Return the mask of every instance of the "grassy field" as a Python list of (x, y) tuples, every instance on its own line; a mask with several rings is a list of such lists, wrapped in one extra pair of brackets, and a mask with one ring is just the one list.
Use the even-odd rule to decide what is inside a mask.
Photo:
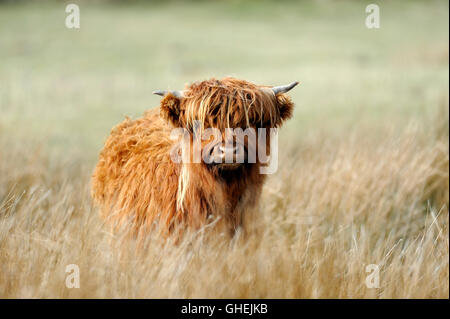
[[(72, 31), (65, 27), (65, 7), (61, 2), (0, 3), (0, 298), (154, 297), (309, 298), (449, 298), (449, 92), (448, 1), (380, 2), (381, 29), (365, 28), (365, 2), (340, 1), (274, 2), (238, 1), (142, 3), (81, 2), (81, 29)], [(90, 179), (99, 151), (111, 128), (127, 116), (138, 118), (145, 110), (158, 106), (159, 98), (150, 93), (156, 89), (181, 89), (187, 82), (230, 75), (260, 84), (277, 85), (297, 80), (302, 83), (290, 94), (296, 104), (295, 115), (281, 131), (279, 169), (265, 184), (260, 212), (255, 223), (262, 231), (231, 243), (220, 238), (204, 242), (198, 234), (176, 246), (150, 236), (146, 251), (136, 255), (133, 242), (117, 243), (121, 240), (108, 232), (90, 198)], [(65, 287), (67, 264), (80, 266), (81, 285), (78, 290)], [(374, 263), (379, 267), (379, 288), (366, 287), (366, 266)]]

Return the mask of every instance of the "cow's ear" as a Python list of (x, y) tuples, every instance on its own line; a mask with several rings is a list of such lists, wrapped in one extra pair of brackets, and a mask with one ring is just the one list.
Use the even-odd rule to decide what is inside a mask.
[(173, 125), (177, 127), (180, 125), (180, 110), (181, 98), (177, 97), (171, 93), (167, 93), (161, 101), (160, 104), (160, 116), (164, 119), (171, 123)]
[(284, 94), (277, 94), (276, 97), (278, 110), (279, 112), (280, 119), (279, 123), (277, 123), (279, 127), (284, 121), (285, 121), (291, 118), (293, 114), (294, 106), (294, 105), (290, 97)]

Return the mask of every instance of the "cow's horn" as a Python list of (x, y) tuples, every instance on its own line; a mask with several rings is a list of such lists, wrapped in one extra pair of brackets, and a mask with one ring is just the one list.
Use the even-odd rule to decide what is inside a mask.
[(183, 91), (170, 91), (159, 90), (151, 92), (156, 95), (164, 96), (170, 93), (176, 97), (179, 98), (183, 98), (184, 96)]
[(297, 81), (290, 84), (281, 86), (272, 87), (272, 90), (275, 95), (281, 93), (285, 93), (289, 91), (296, 86), (299, 82), (298, 83)]

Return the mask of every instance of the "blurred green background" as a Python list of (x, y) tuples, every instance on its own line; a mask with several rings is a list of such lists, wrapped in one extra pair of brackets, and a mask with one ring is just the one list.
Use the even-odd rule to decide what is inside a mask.
[(65, 28), (65, 7), (69, 2), (0, 2), (0, 134), (2, 138), (19, 142), (31, 139), (64, 156), (73, 151), (93, 162), (111, 128), (127, 116), (137, 118), (147, 109), (158, 106), (159, 98), (150, 93), (156, 89), (181, 89), (187, 83), (212, 77), (235, 76), (258, 84), (278, 85), (297, 80), (302, 83), (291, 94), (296, 106), (294, 118), (287, 124), (282, 133), (295, 139), (311, 133), (344, 134), (360, 127), (373, 132), (388, 129), (403, 129), (411, 120), (419, 122), (434, 112), (439, 105), (448, 105), (448, 1), (379, 1), (381, 29), (369, 29), (365, 27), (366, 7), (372, 1), (234, 1), (144, 2), (72, 1), (80, 6), (81, 29)]

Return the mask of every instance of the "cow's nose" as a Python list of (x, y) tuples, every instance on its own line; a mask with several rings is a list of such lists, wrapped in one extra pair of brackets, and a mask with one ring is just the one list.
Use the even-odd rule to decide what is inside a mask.
[(233, 145), (228, 146), (219, 144), (214, 147), (211, 151), (210, 156), (214, 159), (213, 163), (243, 163), (245, 154), (244, 153), (243, 146)]
[(236, 156), (237, 152), (237, 146), (232, 146), (226, 147), (228, 146), (219, 145), (219, 153), (222, 159), (227, 157), (229, 158), (233, 158)]

